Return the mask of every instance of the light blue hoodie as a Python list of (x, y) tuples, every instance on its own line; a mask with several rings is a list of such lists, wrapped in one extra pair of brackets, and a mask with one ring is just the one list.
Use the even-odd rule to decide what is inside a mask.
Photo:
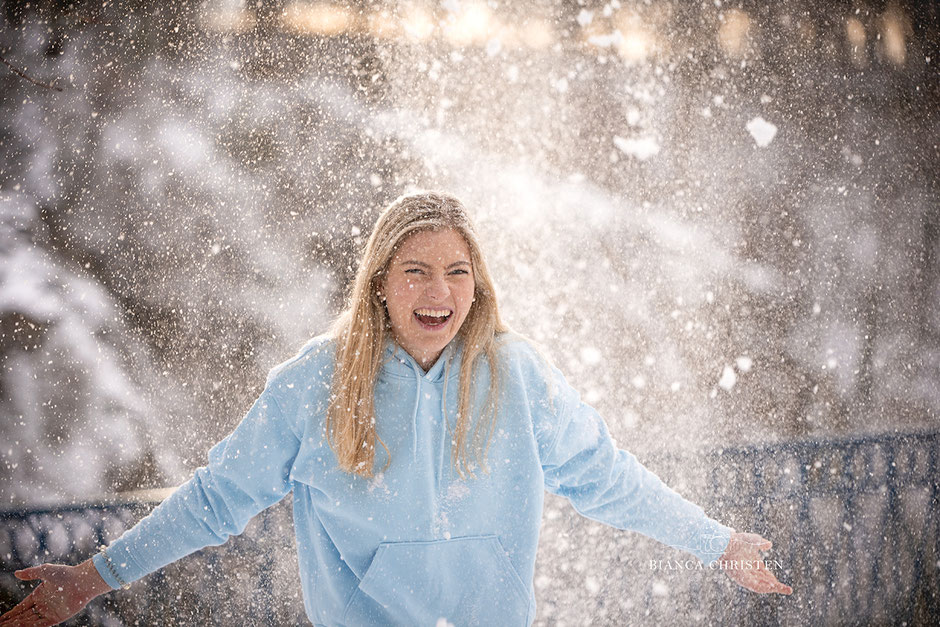
[[(131, 582), (205, 546), (221, 544), (232, 534), (240, 534), (253, 516), (292, 492), (297, 551), (307, 615), (315, 625), (435, 625), (441, 617), (456, 625), (531, 625), (536, 614), (533, 578), (545, 489), (566, 497), (581, 514), (618, 528), (632, 530), (692, 553), (708, 565), (722, 555), (733, 530), (707, 517), (701, 508), (680, 497), (626, 451), (616, 449), (603, 420), (525, 340), (510, 334), (502, 337), (499, 417), (487, 457), (490, 474), (462, 481), (452, 468), (448, 425), (456, 414), (461, 353), (456, 339), (426, 373), (404, 350), (390, 342), (376, 388), (377, 433), (392, 454), (387, 470), (370, 481), (341, 471), (323, 433), (334, 364), (334, 342), (315, 338), (294, 358), (271, 370), (265, 389), (235, 431), (209, 451), (209, 464), (106, 550), (120, 579)], [(115, 589), (121, 585), (99, 553), (93, 560), (101, 576)], [(389, 457), (377, 444), (375, 469), (381, 471)], [(484, 363), (475, 380), (490, 380)], [(478, 406), (486, 390), (476, 390)]]

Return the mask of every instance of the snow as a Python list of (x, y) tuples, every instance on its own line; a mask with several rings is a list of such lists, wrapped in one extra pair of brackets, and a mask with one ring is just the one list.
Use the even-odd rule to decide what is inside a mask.
[(753, 138), (758, 147), (766, 147), (772, 142), (776, 135), (778, 129), (775, 125), (758, 116), (752, 119), (746, 124), (746, 128)]
[(737, 382), (737, 375), (732, 366), (725, 366), (722, 371), (721, 375), (718, 382), (718, 386), (727, 391), (733, 389)]
[(503, 49), (501, 40), (498, 38), (492, 38), (487, 41), (485, 48), (486, 53), (489, 57), (493, 57), (499, 54)]
[[(265, 370), (330, 322), (379, 207), (407, 189), (443, 188), (457, 193), (473, 208), (507, 323), (539, 342), (629, 449), (654, 460), (665, 451), (693, 460), (676, 476), (706, 474), (699, 448), (913, 426), (934, 427), (938, 398), (937, 294), (934, 102), (920, 83), (924, 59), (885, 69), (871, 57), (863, 72), (841, 64), (839, 44), (811, 62), (800, 53), (771, 63), (762, 37), (753, 37), (744, 59), (719, 51), (707, 19), (679, 29), (662, 7), (603, 3), (569, 5), (444, 1), (401, 11), (412, 37), (298, 38), (303, 46), (265, 49), (256, 38), (278, 26), (194, 36), (185, 52), (163, 49), (163, 39), (129, 48), (141, 31), (171, 33), (148, 12), (107, 26), (115, 34), (105, 52), (99, 44), (103, 28), (54, 23), (68, 33), (61, 56), (46, 53), (51, 27), (32, 14), (3, 33), (5, 51), (39, 77), (69, 79), (70, 89), (52, 93), (8, 74), (0, 107), (0, 308), (4, 329), (0, 466), (3, 503), (81, 498), (132, 486), (142, 478), (162, 485), (179, 481), (236, 422), (263, 382)], [(536, 580), (541, 624), (656, 622), (657, 599), (667, 598), (671, 617), (685, 584), (673, 579), (656, 583), (654, 596), (609, 593), (611, 577), (636, 577), (617, 560), (637, 553), (635, 544), (592, 528), (549, 499)], [(447, 30), (470, 13), (500, 25), (456, 45)], [(752, 34), (772, 26), (789, 45), (805, 46), (795, 24), (750, 13)], [(628, 45), (637, 31), (654, 33), (662, 46), (637, 63)], [(909, 103), (903, 126), (883, 96), (887, 92)], [(251, 3), (224, 0), (225, 7), (253, 12)], [(449, 534), (445, 508), (437, 520), (442, 536)], [(379, 478), (368, 487), (381, 496), (389, 490)]]
[[(30, 443), (29, 447), (15, 446), (0, 452), (0, 460), (13, 480), (3, 494), (6, 501), (41, 501), (78, 495), (93, 496), (105, 492), (99, 481), (108, 466), (130, 465), (150, 447), (146, 434), (161, 435), (160, 426), (148, 427), (144, 417), (154, 409), (142, 399), (141, 388), (125, 374), (123, 359), (114, 348), (100, 345), (98, 337), (110, 333), (122, 344), (131, 344), (128, 330), (115, 321), (120, 319), (114, 304), (100, 285), (59, 264), (44, 251), (29, 244), (28, 235), (35, 227), (36, 211), (22, 195), (0, 197), (0, 216), (5, 244), (0, 268), (0, 314), (17, 320), (27, 347), (43, 345), (44, 353), (23, 353), (7, 359), (7, 366), (12, 368), (6, 409), (22, 420), (0, 422), (0, 435), (5, 443)], [(71, 414), (76, 401), (62, 394), (58, 377), (74, 377), (85, 380), (92, 419), (84, 419), (81, 411)], [(180, 463), (170, 451), (158, 456), (166, 472), (173, 472)], [(62, 467), (81, 468), (81, 472), (62, 473)], [(68, 433), (67, 439), (46, 436), (50, 433)]]
[(588, 42), (593, 45), (602, 48), (606, 48), (615, 47), (623, 44), (624, 40), (622, 33), (618, 30), (615, 30), (609, 34), (599, 35), (593, 35), (588, 38)]
[(600, 363), (602, 359), (602, 353), (595, 346), (582, 346), (580, 353), (581, 359), (587, 366), (594, 366)]
[(667, 583), (661, 580), (658, 580), (653, 583), (652, 590), (653, 595), (657, 597), (667, 597), (670, 593), (670, 589)]
[[(156, 135), (159, 139), (159, 145), (162, 149), (162, 156), (167, 159), (174, 169), (184, 171), (192, 171), (198, 168), (206, 168), (211, 165), (209, 160), (211, 151), (208, 143), (204, 140), (203, 133), (191, 123), (180, 122), (175, 120), (169, 120), (158, 130)], [(210, 176), (214, 175), (211, 170), (203, 169), (203, 174)]]
[(625, 138), (618, 136), (614, 136), (613, 141), (614, 145), (623, 153), (640, 160), (644, 161), (656, 155), (660, 152), (660, 147), (657, 141), (651, 137), (633, 138)]

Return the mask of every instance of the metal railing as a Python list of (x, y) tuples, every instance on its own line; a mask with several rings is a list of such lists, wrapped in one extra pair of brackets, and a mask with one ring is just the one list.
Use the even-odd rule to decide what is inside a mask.
[[(709, 512), (720, 512), (723, 521), (739, 530), (756, 532), (773, 539), (773, 571), (796, 591), (791, 597), (755, 595), (741, 589), (716, 586), (708, 578), (690, 581), (681, 594), (699, 599), (705, 615), (713, 621), (763, 625), (935, 624), (940, 612), (940, 581), (937, 562), (940, 557), (940, 491), (937, 472), (940, 432), (779, 443), (726, 449), (709, 454), (704, 505)], [(683, 587), (682, 578), (673, 576), (669, 583)]]
[[(940, 433), (919, 433), (731, 448), (709, 454), (705, 509), (722, 512), (723, 521), (741, 530), (775, 530), (773, 558), (781, 563), (776, 573), (796, 590), (792, 597), (762, 596), (714, 584), (717, 578), (692, 578), (662, 574), (672, 584), (687, 586), (703, 620), (725, 624), (935, 624), (940, 616), (940, 460)], [(146, 584), (99, 598), (72, 624), (296, 624), (305, 622), (296, 565), (290, 510), (286, 501), (258, 516), (244, 533), (222, 547), (209, 548), (149, 576)], [(8, 609), (32, 587), (13, 578), (12, 570), (44, 562), (79, 563), (146, 513), (155, 503), (116, 502), (0, 512), (0, 608)], [(632, 593), (641, 612), (607, 620), (636, 623), (674, 618), (675, 607), (656, 607), (655, 592), (648, 581)], [(551, 590), (540, 589), (539, 596), (551, 596)]]
[[(233, 537), (223, 546), (206, 548), (145, 578), (146, 584), (120, 590), (94, 600), (84, 612), (67, 624), (120, 625), (254, 625), (297, 624), (305, 622), (296, 565), (288, 499), (255, 518), (242, 535)], [(14, 570), (47, 562), (76, 564), (88, 558), (149, 512), (159, 501), (132, 500), (15, 510), (0, 513), (0, 606), (4, 612), (25, 596), (36, 584), (18, 580), (12, 574)]]
[(709, 491), (719, 499), (733, 492), (747, 506), (736, 513), (742, 528), (787, 530), (774, 541), (774, 552), (786, 571), (784, 576), (799, 593), (790, 599), (759, 597), (749, 602), (748, 622), (763, 624), (887, 624), (898, 625), (937, 624), (940, 613), (940, 432), (858, 437), (852, 439), (796, 442), (728, 449), (715, 454), (720, 462), (712, 465)]

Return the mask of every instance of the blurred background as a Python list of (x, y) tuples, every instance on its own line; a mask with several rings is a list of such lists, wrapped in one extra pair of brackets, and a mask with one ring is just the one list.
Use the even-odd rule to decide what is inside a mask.
[[(784, 562), (782, 580), (824, 594), (861, 571), (871, 591), (906, 570), (916, 573), (883, 606), (800, 601), (737, 599), (751, 613), (781, 622), (935, 620), (938, 555), (937, 421), (940, 408), (940, 80), (940, 5), (932, 1), (742, 2), (483, 0), (323, 2), (278, 0), (179, 2), (3, 0), (0, 45), (0, 500), (11, 521), (31, 521), (31, 541), (0, 533), (7, 556), (47, 545), (36, 514), (180, 484), (234, 426), (262, 388), (266, 372), (326, 328), (339, 310), (365, 240), (381, 207), (406, 191), (440, 189), (460, 195), (476, 216), (509, 325), (542, 344), (584, 398), (605, 416), (616, 439), (720, 520), (743, 508), (740, 521), (799, 555), (800, 540), (831, 549), (824, 574)], [(637, 624), (688, 610), (696, 620), (715, 620), (734, 591), (716, 573), (656, 573), (638, 563), (680, 555), (576, 517), (565, 503), (549, 499), (536, 579), (540, 624)], [(808, 486), (807, 469), (847, 479), (815, 500), (792, 486), (781, 507), (761, 500), (767, 463), (792, 460), (791, 485)], [(867, 515), (875, 536), (906, 519), (911, 531), (867, 556), (850, 531)], [(915, 565), (870, 566), (906, 546)], [(721, 469), (737, 471), (749, 488), (722, 489)], [(688, 586), (716, 601), (708, 611), (682, 587)], [(832, 531), (806, 530), (809, 519), (829, 521)], [(874, 506), (856, 495), (883, 495)]]

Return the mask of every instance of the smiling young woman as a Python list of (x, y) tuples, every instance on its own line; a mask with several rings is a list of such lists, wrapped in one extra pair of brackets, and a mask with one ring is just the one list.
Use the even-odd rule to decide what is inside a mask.
[[(418, 362), (422, 369), (427, 370), (437, 361), (444, 349), (460, 331), (474, 301), (475, 284), (469, 246), (463, 236), (452, 227), (441, 230), (421, 231), (413, 234), (402, 242), (380, 280), (380, 299), (384, 301), (389, 322), (396, 343)], [(465, 442), (468, 420), (458, 425), (455, 441)], [(455, 456), (460, 459), (459, 448)]]
[[(494, 403), (500, 387), (496, 368), (478, 369), (479, 362), (497, 363), (497, 339), (508, 331), (499, 316), (494, 286), (471, 221), (460, 200), (446, 194), (428, 193), (402, 197), (390, 205), (380, 216), (365, 249), (347, 307), (334, 324), (330, 334), (337, 341), (336, 368), (332, 383), (333, 398), (327, 411), (326, 430), (340, 468), (369, 478), (373, 475), (376, 444), (385, 445), (376, 435), (375, 408), (375, 385), (391, 340), (425, 370), (438, 361), (443, 350), (459, 335), (463, 367), (459, 371), (458, 402), (452, 436), (452, 461), (459, 474), (472, 473), (469, 456), (479, 453), (496, 413)], [(471, 434), (470, 394), (474, 380), (478, 387), (488, 387), (488, 411), (482, 411)], [(446, 308), (454, 312), (443, 321), (422, 317)]]
[(736, 533), (666, 486), (629, 453), (616, 447), (603, 420), (526, 338), (509, 331), (501, 321), (489, 272), (465, 208), (453, 195), (426, 193), (401, 197), (382, 213), (368, 242), (346, 307), (328, 335), (312, 339), (295, 357), (271, 370), (264, 391), (235, 430), (209, 452), (209, 462), (150, 514), (99, 554), (78, 567), (45, 565), (18, 572), (18, 578), (45, 580), (30, 596), (1, 618), (0, 625), (52, 625), (76, 613), (94, 596), (125, 585), (203, 547), (241, 532), (254, 515), (292, 492), (299, 564), (306, 611), (314, 625), (434, 625), (442, 618), (456, 625), (530, 625), (535, 617), (534, 570), (545, 490), (567, 497), (581, 514), (621, 529), (636, 531), (688, 552), (712, 567), (720, 561), (738, 566), (722, 570), (741, 585), (757, 592), (791, 593), (764, 565), (759, 554), (771, 544), (756, 534)]
[(424, 369), (429, 368), (461, 328), (473, 302), (475, 284), (469, 247), (459, 231), (448, 229), (418, 232), (407, 238), (399, 247), (380, 282), (380, 298), (384, 299), (395, 339), (403, 349), (414, 357)]

